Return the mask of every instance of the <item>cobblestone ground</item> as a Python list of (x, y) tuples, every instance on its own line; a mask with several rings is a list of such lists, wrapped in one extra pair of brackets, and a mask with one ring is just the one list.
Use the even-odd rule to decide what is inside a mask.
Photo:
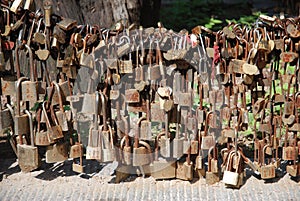
[(300, 188), (299, 179), (292, 180), (289, 175), (283, 174), (273, 182), (266, 182), (248, 173), (244, 185), (239, 189), (232, 189), (228, 188), (221, 182), (210, 186), (206, 185), (205, 179), (196, 180), (189, 182), (174, 179), (174, 180), (155, 181), (152, 177), (145, 178), (132, 176), (125, 181), (118, 184), (114, 182), (115, 176), (113, 174), (117, 164), (113, 163), (103, 166), (94, 161), (85, 167), (86, 174), (77, 174), (72, 171), (72, 161), (67, 161), (63, 163), (51, 164), (47, 164), (43, 162), (41, 168), (30, 173), (22, 173), (15, 159), (9, 159), (0, 159), (0, 200), (66, 200), (162, 200), (253, 200), (300, 200)]

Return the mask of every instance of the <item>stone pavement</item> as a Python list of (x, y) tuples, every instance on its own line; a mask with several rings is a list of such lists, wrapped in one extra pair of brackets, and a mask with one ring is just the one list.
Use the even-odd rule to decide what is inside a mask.
[(63, 163), (51, 164), (43, 163), (41, 169), (28, 173), (22, 173), (19, 168), (15, 159), (0, 159), (0, 200), (38, 200), (117, 200), (196, 200), (286, 200), (300, 200), (300, 185), (299, 180), (292, 180), (289, 175), (284, 174), (273, 182), (267, 182), (249, 174), (251, 171), (246, 171), (247, 175), (245, 183), (240, 189), (232, 189), (228, 188), (221, 182), (211, 186), (207, 186), (204, 179), (188, 182), (174, 179), (174, 180), (155, 181), (152, 177), (145, 178), (133, 176), (128, 178), (127, 180), (118, 184), (114, 183), (114, 175), (112, 175), (117, 164), (113, 163), (103, 166), (95, 161), (89, 164), (86, 168), (86, 174), (77, 174), (71, 171), (72, 163), (70, 160)]

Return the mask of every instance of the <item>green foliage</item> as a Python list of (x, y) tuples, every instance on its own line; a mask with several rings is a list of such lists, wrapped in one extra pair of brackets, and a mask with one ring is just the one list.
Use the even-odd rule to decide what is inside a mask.
[(161, 8), (160, 15), (160, 19), (165, 26), (174, 30), (177, 31), (184, 29), (190, 30), (194, 27), (198, 25), (202, 25), (206, 27), (215, 31), (219, 30), (223, 27), (230, 23), (240, 23), (249, 26), (255, 22), (260, 14), (260, 12), (252, 13), (251, 15), (251, 7), (245, 3), (233, 5), (227, 5), (223, 3), (223, 0), (188, 0), (184, 1), (180, 0), (176, 0), (175, 2), (170, 5)]
[(212, 0), (207, 2), (206, 0), (197, 0), (183, 1), (177, 0), (171, 5), (167, 7), (161, 9), (161, 15), (160, 19), (167, 28), (171, 28), (177, 31), (184, 29), (190, 29), (197, 25), (202, 25), (211, 23), (212, 26), (216, 24), (221, 20), (217, 21), (213, 16), (218, 14), (222, 12), (222, 6), (214, 6), (217, 5), (221, 5), (222, 0)]

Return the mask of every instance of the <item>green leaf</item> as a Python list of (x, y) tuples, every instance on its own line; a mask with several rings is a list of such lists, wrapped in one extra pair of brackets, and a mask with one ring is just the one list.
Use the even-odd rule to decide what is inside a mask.
[(219, 24), (223, 22), (222, 21), (217, 19), (212, 18), (211, 21), (212, 22), (215, 24)]
[(69, 105), (65, 105), (64, 108), (65, 111), (70, 111), (71, 109)]
[(29, 110), (34, 111), (35, 111), (39, 108), (40, 104), (39, 102), (36, 102), (32, 108)]

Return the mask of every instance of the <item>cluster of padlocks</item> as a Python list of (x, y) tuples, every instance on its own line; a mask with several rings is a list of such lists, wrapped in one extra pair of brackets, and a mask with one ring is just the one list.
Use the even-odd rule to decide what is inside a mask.
[[(208, 184), (216, 183), (222, 179), (225, 184), (232, 187), (240, 187), (243, 183), (245, 164), (260, 174), (262, 179), (271, 179), (276, 177), (276, 171), (285, 160), (286, 172), (295, 177), (300, 175), (300, 166), (299, 162), (300, 142), (299, 137), (300, 125), (298, 116), (300, 104), (299, 81), (299, 41), (300, 35), (298, 18), (283, 18), (260, 16), (256, 24), (251, 27), (238, 24), (230, 24), (216, 33), (199, 25), (190, 31), (182, 30), (178, 33), (164, 28), (160, 22), (157, 28), (136, 27), (123, 20), (110, 29), (87, 25), (78, 25), (77, 21), (52, 14), (51, 5), (45, 4), (43, 9), (31, 12), (27, 3), (23, 6), (14, 1), (11, 6), (1, 5), (0, 67), (1, 83), (0, 131), (8, 134), (22, 171), (27, 172), (37, 169), (44, 158), (46, 163), (61, 162), (73, 157), (73, 171), (83, 173), (85, 164), (90, 160), (96, 160), (102, 163), (119, 161), (118, 172), (129, 173), (133, 167), (139, 168), (144, 175), (150, 175), (157, 179), (177, 178), (184, 180), (191, 180), (195, 177), (205, 177)], [(254, 149), (248, 148), (245, 155), (246, 141), (239, 140), (250, 138)]]

